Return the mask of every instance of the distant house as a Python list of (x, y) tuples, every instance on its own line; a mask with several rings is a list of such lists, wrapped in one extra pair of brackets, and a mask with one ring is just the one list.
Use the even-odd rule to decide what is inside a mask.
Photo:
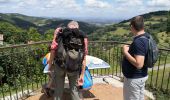
[(0, 34), (0, 45), (3, 45), (3, 34)]

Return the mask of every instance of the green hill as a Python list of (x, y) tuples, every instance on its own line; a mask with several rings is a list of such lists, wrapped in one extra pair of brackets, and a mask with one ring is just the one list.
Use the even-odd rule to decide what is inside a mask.
[(0, 13), (0, 22), (2, 23), (3, 22), (7, 22), (22, 28), (24, 29), (28, 29), (30, 27), (35, 27), (37, 26), (33, 23), (30, 23), (32, 22), (16, 17), (11, 16), (13, 15), (8, 14), (4, 14)]
[[(39, 30), (43, 32), (49, 29), (56, 29), (56, 27), (63, 26), (67, 26), (67, 24), (72, 20), (53, 20), (55, 21), (50, 21), (50, 23), (44, 25), (39, 27)], [(92, 33), (97, 27), (97, 26), (90, 24), (82, 22), (78, 22), (81, 30), (87, 33), (88, 34)]]
[[(14, 43), (12, 44), (23, 42), (21, 43), (25, 43), (30, 40), (37, 41), (44, 40), (48, 40), (52, 39), (53, 33), (56, 27), (63, 26), (67, 26), (67, 24), (70, 20), (67, 19), (49, 18), (35, 17), (18, 14), (15, 13), (11, 14), (4, 14), (0, 13), (0, 31), (1, 31), (5, 34), (4, 38), (6, 43)], [(117, 24), (109, 25), (101, 27), (98, 27), (94, 25), (83, 22), (79, 22), (80, 25), (80, 29), (87, 33), (89, 36), (89, 40), (93, 40), (93, 41), (97, 40), (108, 41), (113, 41), (128, 42), (132, 40), (132, 34), (130, 34), (129, 25), (129, 21), (132, 19), (128, 19), (121, 22)], [(158, 11), (154, 12), (151, 12), (146, 14), (140, 15), (145, 18), (145, 30), (150, 33), (151, 33), (159, 45), (161, 47), (165, 48), (169, 48), (170, 46), (170, 17), (168, 17), (168, 11)], [(18, 34), (22, 34), (23, 37), (24, 35), (25, 33), (26, 35), (25, 40), (19, 41), (17, 39)], [(11, 28), (16, 31), (9, 31), (10, 27)]]
[[(61, 26), (66, 26), (69, 21), (72, 21), (70, 20), (64, 19), (54, 18), (50, 18), (36, 17), (28, 16), (20, 14), (14, 13), (10, 13), (6, 14), (0, 13), (0, 20), (1, 24), (3, 22), (7, 22), (15, 26), (19, 27), (23, 29), (29, 29), (31, 27), (37, 28), (40, 33), (45, 33), (47, 30), (52, 29), (56, 29), (56, 27)], [(80, 26), (80, 29), (89, 34), (94, 31), (97, 27), (97, 26), (83, 22), (79, 22)]]
[[(146, 14), (140, 15), (144, 17), (145, 21), (145, 28), (146, 32), (148, 32), (152, 34), (152, 35), (155, 39), (159, 45), (161, 47), (165, 48), (169, 48), (170, 46), (170, 35), (168, 35), (167, 30), (168, 11), (158, 11), (154, 12), (151, 12)], [(132, 39), (132, 34), (130, 34), (129, 24), (131, 19), (130, 19), (120, 22), (120, 23), (107, 26), (104, 27), (99, 29), (94, 32), (88, 37), (92, 40), (96, 40), (113, 41), (119, 41), (124, 42), (131, 41)]]

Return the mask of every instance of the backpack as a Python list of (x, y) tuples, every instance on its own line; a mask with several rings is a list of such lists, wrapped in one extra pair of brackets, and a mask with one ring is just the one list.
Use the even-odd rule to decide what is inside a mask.
[(148, 43), (149, 43), (148, 47), (148, 51), (145, 58), (146, 58), (144, 64), (146, 66), (150, 68), (153, 68), (155, 63), (156, 63), (157, 59), (158, 59), (159, 51), (156, 43), (152, 36), (149, 34), (146, 35), (148, 36), (142, 36), (139, 38), (144, 38), (148, 39)]
[(69, 71), (75, 71), (79, 70), (83, 59), (84, 49), (83, 51), (84, 45), (84, 39), (79, 30), (77, 29), (72, 29), (66, 28), (64, 29), (63, 29), (62, 33), (60, 33), (58, 34), (56, 42), (58, 43), (58, 45), (57, 49), (55, 53), (56, 53), (55, 58), (55, 65), (56, 63), (59, 67), (67, 69)]

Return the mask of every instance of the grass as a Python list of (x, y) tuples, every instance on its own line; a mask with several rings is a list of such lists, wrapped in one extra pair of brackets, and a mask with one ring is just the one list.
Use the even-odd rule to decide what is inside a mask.
[(161, 88), (162, 85), (162, 89), (166, 90), (165, 89), (167, 88), (167, 83), (169, 87), (170, 89), (170, 83), (168, 84), (168, 78), (170, 78), (169, 76), (170, 72), (170, 68), (165, 68), (165, 71), (164, 69), (160, 69), (158, 72), (158, 70), (154, 70), (152, 74), (152, 71), (149, 72), (149, 77), (147, 83), (147, 84), (151, 84), (154, 88)]
[[(156, 20), (154, 21), (146, 21), (144, 22), (146, 26), (147, 25), (151, 23), (152, 25), (155, 24), (159, 24), (161, 22)], [(124, 25), (129, 25), (130, 23), (131, 22), (128, 22), (124, 23)]]
[(145, 25), (149, 24), (153, 24), (151, 25), (155, 24), (159, 24), (161, 22), (159, 21), (145, 21)]
[(152, 16), (151, 19), (152, 20), (158, 21), (162, 19), (164, 21), (168, 20), (167, 19), (167, 16)]
[(100, 40), (105, 40), (109, 38), (110, 36), (110, 38), (114, 36), (112, 35), (116, 36), (114, 35), (119, 36), (124, 36), (125, 34), (128, 35), (129, 34), (129, 30), (127, 30), (122, 27), (118, 27), (115, 31), (105, 32), (107, 33), (101, 36), (103, 37), (100, 37)]
[(121, 35), (121, 36), (125, 34), (128, 34), (130, 32), (128, 30), (124, 29), (122, 28), (124, 27), (120, 27), (116, 29), (118, 30), (115, 31), (114, 30), (112, 34), (117, 35)]
[(164, 43), (166, 38), (167, 38), (167, 36), (166, 32), (161, 32), (157, 34), (157, 37), (159, 37), (159, 43)]
[[(169, 55), (170, 52), (166, 51), (168, 52), (164, 52), (160, 51), (159, 54), (160, 54), (158, 59), (155, 65), (156, 66), (160, 65), (158, 66), (164, 66), (165, 63), (168, 64), (170, 64), (170, 55), (169, 57), (170, 53)], [(166, 62), (165, 61), (166, 59)], [(166, 66), (167, 68), (167, 65)]]
[(122, 24), (127, 25), (129, 26), (130, 22), (127, 22)]

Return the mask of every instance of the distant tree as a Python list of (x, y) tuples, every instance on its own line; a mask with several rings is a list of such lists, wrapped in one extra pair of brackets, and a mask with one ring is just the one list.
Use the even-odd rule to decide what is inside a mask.
[(163, 22), (164, 21), (163, 18), (160, 18), (160, 22)]
[(2, 79), (4, 76), (4, 71), (3, 67), (0, 66), (0, 84), (2, 84)]
[(167, 25), (167, 29), (166, 32), (168, 35), (169, 37), (170, 35), (170, 10), (168, 13)]
[(43, 40), (48, 40), (46, 41), (52, 40), (54, 31), (54, 29), (50, 29), (46, 31), (43, 37)]
[(170, 48), (170, 37), (168, 37), (164, 40), (166, 44), (167, 42)]
[(151, 33), (151, 34), (156, 42), (159, 43), (159, 40), (156, 33)]
[(6, 22), (0, 22), (0, 29), (2, 32), (4, 36), (4, 42), (8, 43), (9, 44), (13, 44), (26, 43), (27, 39), (28, 41), (28, 36), (26, 32), (26, 31), (14, 26), (14, 25), (11, 24)]
[(39, 32), (38, 34), (38, 30), (36, 28), (32, 27), (30, 27), (28, 31), (28, 38), (29, 36), (28, 40), (31, 41), (41, 41), (41, 36)]

